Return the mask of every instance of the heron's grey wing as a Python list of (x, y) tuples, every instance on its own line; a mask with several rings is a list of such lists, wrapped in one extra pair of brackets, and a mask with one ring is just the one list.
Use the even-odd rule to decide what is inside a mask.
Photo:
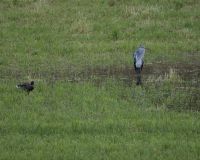
[(145, 49), (143, 48), (138, 48), (138, 49), (135, 53), (136, 62), (138, 60), (142, 60), (144, 56), (145, 52)]

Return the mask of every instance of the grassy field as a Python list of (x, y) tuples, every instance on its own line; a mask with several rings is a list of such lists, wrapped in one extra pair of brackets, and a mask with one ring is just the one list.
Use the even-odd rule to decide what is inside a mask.
[[(60, 0), (0, 0), (0, 116), (0, 159), (4, 160), (21, 159), (86, 159), (114, 159), (127, 160), (131, 159), (156, 160), (198, 160), (200, 156), (200, 98), (199, 75), (200, 41), (200, 0), (194, 0)], [(133, 68), (132, 53), (141, 42), (151, 50), (145, 56), (145, 63), (154, 68), (154, 63), (175, 66), (180, 63), (183, 71), (189, 66), (194, 66), (187, 78), (180, 76), (173, 68), (169, 71), (157, 66), (157, 70), (167, 71), (167, 74), (158, 75), (153, 73), (144, 77), (143, 86), (135, 86), (134, 75), (129, 75), (127, 69)], [(15, 88), (16, 83), (35, 80), (35, 90), (29, 95)]]

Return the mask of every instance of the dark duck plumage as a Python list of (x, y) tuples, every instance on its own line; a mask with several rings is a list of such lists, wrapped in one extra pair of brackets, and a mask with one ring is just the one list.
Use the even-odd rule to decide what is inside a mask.
[(34, 89), (34, 81), (29, 82), (31, 83), (24, 83), (16, 85), (16, 87), (24, 90), (27, 91), (28, 94), (30, 94), (28, 93)]

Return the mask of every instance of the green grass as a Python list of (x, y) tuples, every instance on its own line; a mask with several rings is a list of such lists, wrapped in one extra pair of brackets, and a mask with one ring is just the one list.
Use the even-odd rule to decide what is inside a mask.
[(131, 159), (134, 157), (137, 159), (198, 159), (200, 145), (198, 141), (200, 124), (199, 119), (199, 114), (190, 112), (186, 113), (182, 112), (181, 113), (170, 111), (164, 108), (155, 108), (152, 102), (146, 97), (144, 92), (143, 102), (139, 105), (137, 100), (131, 97), (132, 92), (141, 92), (145, 90), (139, 90), (135, 91), (131, 88), (127, 87), (123, 87), (117, 82), (113, 83), (107, 82), (100, 88), (89, 83), (81, 84), (74, 84), (61, 82), (57, 83), (53, 86), (47, 86), (42, 82), (37, 84), (37, 89), (29, 96), (4, 84), (1, 88), (1, 116), (0, 130), (1, 136), (0, 140), (1, 144), (0, 150), (1, 154), (0, 159)]
[[(200, 10), (200, 1), (196, 0), (107, 0), (0, 0), (0, 115), (0, 159), (86, 159), (117, 159), (124, 160), (128, 159), (161, 160), (173, 159), (188, 160), (197, 160), (200, 156), (200, 134), (199, 107), (200, 101), (198, 97), (199, 93), (199, 88), (191, 85), (194, 79), (190, 82), (186, 82), (174, 72), (164, 77), (149, 76), (142, 87), (136, 87), (133, 81), (125, 83), (120, 75), (100, 77), (89, 72), (94, 69), (94, 73), (104, 69), (108, 72), (115, 67), (116, 69), (132, 67), (132, 53), (141, 42), (151, 50), (145, 57), (145, 63), (165, 62), (170, 64), (179, 63), (184, 63), (188, 64), (199, 63), (200, 24), (199, 20)], [(36, 85), (35, 90), (29, 95), (15, 88), (16, 83), (35, 79)], [(182, 85), (186, 85), (185, 89)]]
[(1, 45), (0, 49), (2, 61), (1, 69), (7, 66), (13, 67), (27, 74), (28, 71), (23, 71), (26, 67), (35, 72), (42, 72), (52, 70), (48, 65), (50, 64), (57, 67), (62, 68), (67, 65), (76, 65), (76, 70), (79, 70), (88, 64), (91, 67), (116, 64), (117, 65), (132, 64), (131, 54), (141, 42), (151, 49), (151, 53), (146, 56), (146, 62), (163, 61), (171, 61), (188, 59), (181, 54), (199, 53), (199, 31), (200, 25), (198, 20), (199, 14), (199, 1), (194, 0), (186, 1), (172, 0), (167, 2), (163, 1), (144, 1), (114, 1), (114, 5), (110, 6), (108, 2), (99, 0), (93, 1), (86, 0), (84, 1), (53, 1), (47, 0), (23, 1), (17, 0), (3, 1), (1, 3), (1, 11), (0, 15), (1, 23)]

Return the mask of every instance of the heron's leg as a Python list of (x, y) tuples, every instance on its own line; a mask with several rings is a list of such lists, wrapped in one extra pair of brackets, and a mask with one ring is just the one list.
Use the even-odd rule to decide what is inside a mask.
[(142, 72), (144, 62), (142, 62), (141, 70)]
[(136, 78), (136, 85), (141, 85), (142, 84), (141, 79), (141, 74), (138, 74)]
[(134, 61), (134, 66), (135, 72), (137, 70), (136, 63)]
[(136, 68), (136, 85), (140, 85), (141, 83), (141, 68)]

